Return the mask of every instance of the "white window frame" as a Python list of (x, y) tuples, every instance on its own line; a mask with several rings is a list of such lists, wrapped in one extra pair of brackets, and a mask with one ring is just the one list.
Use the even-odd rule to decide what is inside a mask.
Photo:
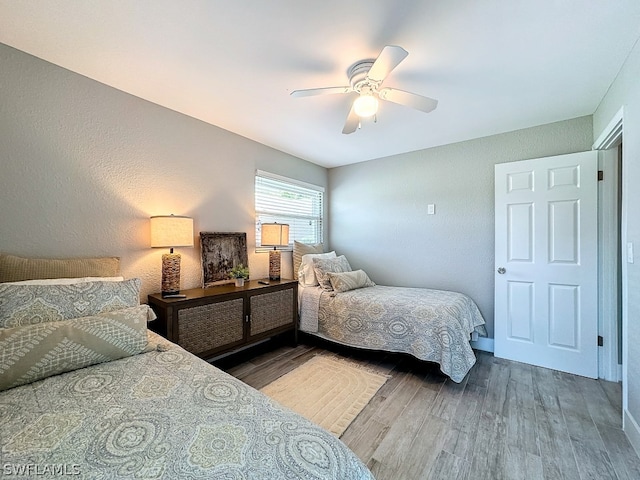
[[(286, 223), (290, 225), (290, 232), (289, 245), (280, 250), (285, 251), (292, 251), (294, 239), (305, 243), (323, 243), (324, 203), (324, 187), (256, 169), (255, 182), (255, 218), (256, 252), (265, 252), (271, 249), (260, 245), (260, 230), (262, 221), (271, 222)], [(309, 195), (316, 198), (311, 198), (312, 204), (306, 212), (304, 206), (300, 211), (283, 212), (282, 204), (278, 205), (270, 205), (266, 186), (276, 187), (281, 186), (284, 192), (289, 188), (292, 194)], [(308, 232), (302, 239), (300, 224), (295, 224), (301, 221), (308, 221), (314, 225), (310, 237)]]

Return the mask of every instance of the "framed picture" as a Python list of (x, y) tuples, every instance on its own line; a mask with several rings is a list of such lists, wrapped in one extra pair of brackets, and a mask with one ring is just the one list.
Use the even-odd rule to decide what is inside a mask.
[(248, 259), (246, 237), (246, 233), (230, 233), (208, 232), (200, 232), (201, 253), (203, 273), (203, 287), (206, 288), (212, 286), (230, 283), (235, 281), (229, 278), (229, 273), (232, 268), (240, 264), (248, 267)]

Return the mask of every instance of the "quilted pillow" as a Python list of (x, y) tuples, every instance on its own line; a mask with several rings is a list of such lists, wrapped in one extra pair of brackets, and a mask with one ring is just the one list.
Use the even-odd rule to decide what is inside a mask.
[(293, 257), (293, 271), (294, 279), (298, 280), (298, 273), (301, 263), (303, 255), (308, 254), (320, 254), (324, 252), (322, 243), (316, 244), (305, 244), (294, 240), (292, 259)]
[(15, 282), (7, 282), (7, 284), (36, 285), (66, 285), (96, 281), (123, 281), (125, 277), (119, 276), (115, 277), (92, 277), (70, 278), (37, 279), (33, 280), (26, 280)]
[(343, 255), (329, 259), (315, 258), (313, 259), (314, 269), (319, 285), (325, 290), (332, 291), (333, 289), (328, 273), (336, 273), (349, 272), (352, 270), (345, 256)]
[(303, 255), (298, 275), (299, 282), (304, 286), (317, 286), (318, 282), (315, 273), (313, 262), (313, 258), (336, 258), (335, 250), (331, 252), (318, 254), (307, 254)]
[(0, 284), (0, 328), (9, 328), (46, 322), (52, 322), (93, 315), (139, 305), (140, 288), (141, 284), (140, 278), (114, 282), (90, 282), (67, 285), (44, 285)]
[(39, 380), (50, 376), (100, 363), (115, 360), (143, 352), (147, 344), (147, 322), (150, 308), (147, 304), (97, 315), (56, 322), (50, 322), (4, 329), (0, 329), (0, 391)]
[(340, 293), (356, 289), (375, 286), (375, 284), (362, 269), (354, 271), (338, 273), (328, 272), (327, 274), (333, 289), (335, 292)]
[(119, 257), (80, 258), (64, 259), (27, 258), (4, 254), (0, 254), (0, 282), (11, 282), (35, 279), (68, 278), (93, 276), (98, 277), (112, 277), (119, 275)]

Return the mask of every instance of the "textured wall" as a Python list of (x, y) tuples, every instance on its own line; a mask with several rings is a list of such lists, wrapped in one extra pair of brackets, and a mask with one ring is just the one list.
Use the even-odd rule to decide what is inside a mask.
[(623, 309), (626, 313), (627, 321), (627, 336), (623, 341), (627, 354), (626, 362), (627, 376), (626, 390), (628, 401), (627, 410), (635, 420), (636, 426), (625, 424), (626, 429), (635, 428), (635, 448), (640, 452), (640, 432), (637, 425), (640, 421), (640, 208), (640, 141), (640, 41), (631, 53), (616, 80), (594, 114), (594, 139), (599, 136), (619, 109), (624, 106), (623, 145), (623, 225), (622, 229), (623, 243), (632, 242), (635, 248), (635, 262), (631, 264), (623, 263), (623, 275), (626, 288), (623, 294)]
[[(476, 301), (488, 324), (489, 336), (493, 337), (494, 262), (494, 164), (499, 163), (590, 150), (592, 143), (592, 120), (589, 116), (557, 123), (332, 169), (329, 173), (330, 202), (329, 231), (331, 248), (347, 256), (354, 268), (363, 268), (378, 284), (437, 288), (460, 291), (468, 295)], [(435, 215), (427, 215), (427, 204), (435, 204)]]
[[(170, 213), (193, 216), (196, 237), (199, 231), (247, 232), (250, 269), (253, 277), (268, 276), (268, 254), (255, 252), (254, 217), (254, 173), (256, 168), (326, 186), (327, 174), (325, 169), (210, 125), (124, 93), (0, 44), (0, 251), (20, 255), (53, 257), (107, 255), (120, 256), (124, 276), (143, 278), (143, 297), (160, 289), (161, 254), (167, 250), (149, 248), (149, 216)], [(182, 256), (182, 288), (191, 288), (201, 284), (199, 249), (197, 241), (195, 247), (176, 249)], [(291, 275), (291, 253), (283, 255), (283, 276)]]

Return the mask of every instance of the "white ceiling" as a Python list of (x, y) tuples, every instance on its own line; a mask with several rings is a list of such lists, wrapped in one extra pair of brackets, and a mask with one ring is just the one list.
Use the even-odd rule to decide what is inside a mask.
[[(640, 35), (640, 0), (303, 0), (233, 1), (211, 0), (0, 0), (0, 38), (1, 42), (121, 90), (326, 167), (332, 167), (592, 114), (595, 110)], [(426, 114), (383, 101), (376, 124), (364, 121), (362, 129), (348, 136), (340, 133), (350, 107), (348, 95), (296, 98), (288, 96), (293, 89), (348, 85), (347, 70), (355, 61), (375, 57), (386, 44), (400, 45), (410, 53), (383, 84), (440, 100), (436, 111)]]

